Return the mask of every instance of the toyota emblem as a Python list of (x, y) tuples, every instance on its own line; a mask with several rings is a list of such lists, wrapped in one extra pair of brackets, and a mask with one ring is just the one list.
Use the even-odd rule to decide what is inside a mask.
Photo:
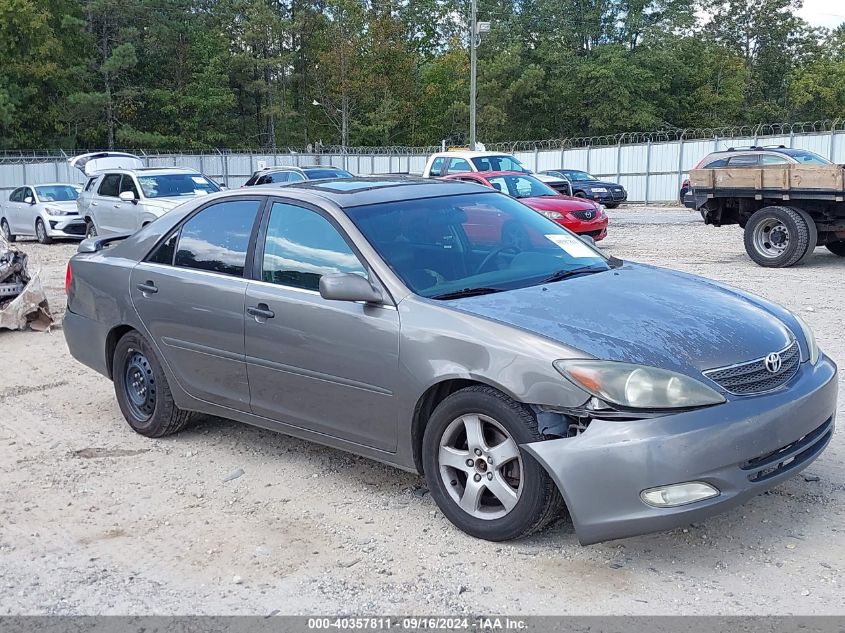
[(768, 355), (765, 359), (764, 363), (766, 370), (770, 373), (775, 374), (781, 369), (782, 363), (782, 359), (780, 353), (774, 352)]

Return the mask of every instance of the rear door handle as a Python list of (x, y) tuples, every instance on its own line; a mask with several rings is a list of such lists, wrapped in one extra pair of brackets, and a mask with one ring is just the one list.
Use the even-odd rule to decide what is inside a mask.
[(98, 203), (96, 202), (92, 202), (91, 201), (90, 206), (98, 206)]
[(147, 282), (137, 284), (137, 289), (141, 291), (142, 293), (147, 294), (154, 294), (158, 292), (158, 290), (153, 281), (145, 281)]
[(275, 314), (269, 307), (266, 303), (260, 303), (256, 306), (252, 306), (247, 308), (247, 313), (254, 317), (258, 320), (259, 318), (268, 319), (274, 318)]

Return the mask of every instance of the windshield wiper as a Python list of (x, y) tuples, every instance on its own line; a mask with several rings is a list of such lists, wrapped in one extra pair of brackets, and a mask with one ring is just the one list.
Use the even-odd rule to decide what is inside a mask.
[(501, 292), (503, 289), (488, 287), (475, 287), (473, 288), (465, 288), (461, 290), (435, 295), (431, 297), (432, 299), (443, 300), (477, 296)]
[(551, 283), (577, 276), (601, 272), (608, 270), (608, 268), (596, 266), (583, 266), (572, 269), (565, 269), (557, 271), (540, 281), (539, 284)]

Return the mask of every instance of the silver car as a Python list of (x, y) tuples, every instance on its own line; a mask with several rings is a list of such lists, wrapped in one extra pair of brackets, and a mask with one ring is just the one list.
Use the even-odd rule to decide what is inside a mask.
[[(316, 441), (423, 474), (433, 498), (448, 519), (470, 535), (493, 540), (515, 539), (545, 527), (565, 504), (582, 544), (670, 528), (699, 520), (737, 504), (801, 471), (821, 453), (833, 434), (837, 392), (837, 366), (820, 352), (810, 329), (799, 317), (758, 297), (701, 278), (607, 257), (590, 244), (508, 196), (462, 182), (384, 177), (311, 182), (222, 193), (191, 201), (127, 238), (95, 238), (84, 241), (69, 264), (65, 336), (72, 355), (112, 380), (122, 415), (136, 432), (156, 438), (182, 430), (199, 411)], [(519, 247), (501, 239), (515, 229), (526, 236)]]
[(85, 234), (88, 238), (99, 234), (104, 236), (130, 233), (148, 224), (191, 198), (221, 191), (214, 181), (202, 174), (192, 170), (172, 167), (156, 168), (145, 168), (141, 159), (130, 154), (115, 152), (102, 152), (73, 157), (69, 162), (89, 177), (77, 200), (78, 213), (85, 223)]
[(19, 236), (34, 236), (41, 244), (50, 244), (54, 239), (65, 238), (81, 239), (85, 233), (85, 223), (78, 213), (76, 203), (78, 192), (75, 185), (66, 183), (55, 183), (51, 184), (28, 185), (12, 190), (6, 203), (0, 204), (0, 230), (7, 241), (13, 241)]

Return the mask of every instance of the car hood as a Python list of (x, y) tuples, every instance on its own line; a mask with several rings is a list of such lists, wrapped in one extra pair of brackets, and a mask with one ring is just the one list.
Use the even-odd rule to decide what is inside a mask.
[(519, 201), (536, 210), (568, 212), (573, 211), (592, 210), (596, 210), (595, 204), (587, 200), (561, 195), (556, 196), (550, 196), (519, 198)]
[(639, 264), (626, 263), (619, 268), (548, 284), (447, 302), (453, 309), (511, 325), (563, 343), (598, 358), (661, 367), (700, 377), (700, 371), (760, 358), (786, 347), (795, 337), (766, 305), (764, 300), (695, 276)]
[(166, 212), (184, 203), (194, 199), (197, 196), (178, 196), (174, 197), (167, 197), (147, 198), (143, 200), (143, 204), (148, 210)]
[(71, 201), (42, 202), (40, 206), (48, 208), (60, 209), (70, 211), (77, 211), (77, 204), (75, 199)]
[(572, 184), (575, 187), (585, 188), (586, 187), (594, 187), (617, 188), (624, 188), (618, 183), (611, 182), (605, 181), (573, 181)]

